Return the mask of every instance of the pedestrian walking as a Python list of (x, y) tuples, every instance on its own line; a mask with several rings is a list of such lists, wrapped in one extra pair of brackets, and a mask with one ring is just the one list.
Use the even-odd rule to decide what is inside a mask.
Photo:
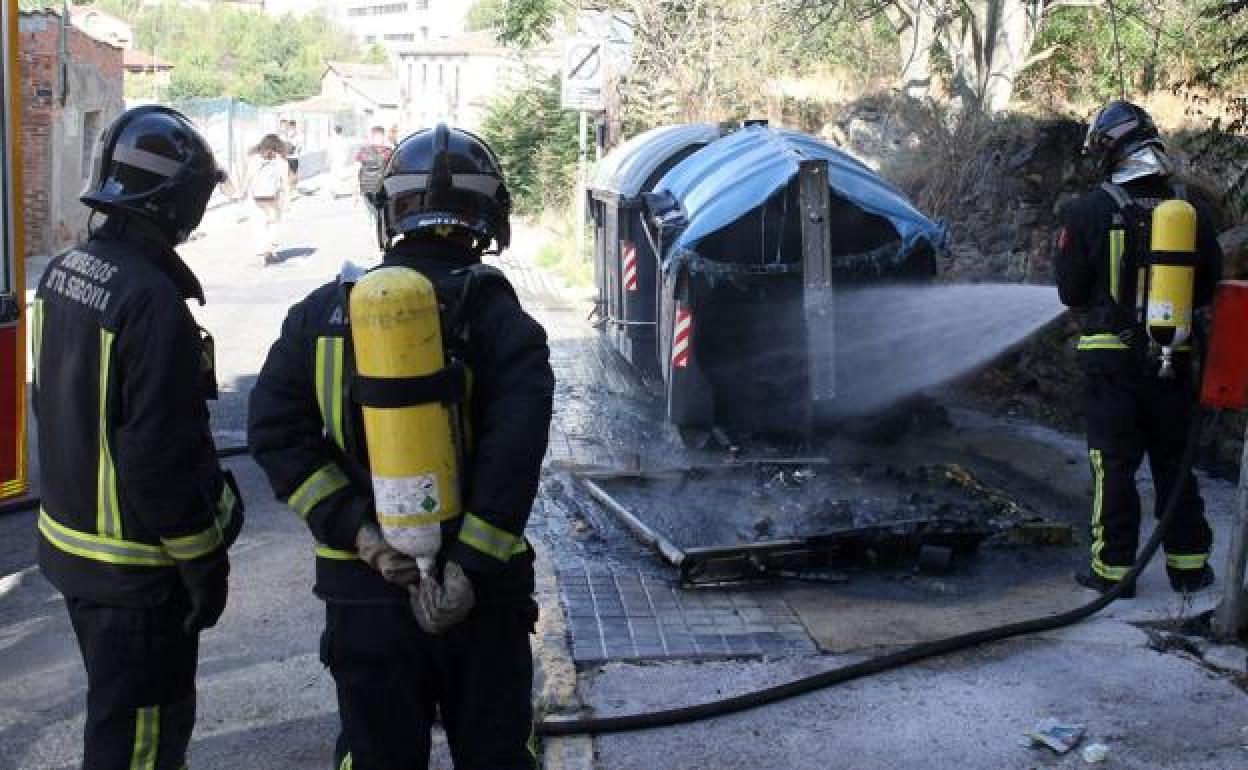
[[(1105, 106), (1091, 123), (1084, 146), (1085, 157), (1094, 165), (1102, 183), (1062, 210), (1056, 261), (1057, 286), (1062, 302), (1084, 313), (1084, 333), (1078, 344), (1079, 357), (1087, 376), (1087, 440), (1094, 484), (1089, 567), (1075, 578), (1083, 586), (1105, 593), (1123, 580), (1135, 560), (1140, 526), (1140, 501), (1134, 475), (1147, 454), (1154, 482), (1157, 514), (1178, 484), (1183, 487), (1177, 517), (1163, 540), (1170, 583), (1176, 592), (1198, 591), (1214, 582), (1208, 562), (1212, 538), (1195, 478), (1188, 470), (1181, 476), (1180, 460), (1194, 414), (1193, 355), (1200, 351), (1185, 343), (1173, 350), (1173, 366), (1163, 366), (1160, 347), (1150, 339), (1146, 326), (1153, 211), (1164, 201), (1189, 198), (1197, 213), (1194, 297), (1192, 305), (1197, 320), (1206, 312), (1221, 276), (1222, 253), (1216, 237), (1211, 209), (1198, 193), (1173, 179), (1174, 166), (1149, 114), (1130, 102), (1116, 101)], [(1134, 597), (1135, 585), (1125, 587), (1122, 597)]]
[(379, 190), (386, 167), (393, 152), (393, 148), (386, 138), (385, 129), (380, 125), (370, 128), (368, 140), (358, 151), (356, 158), (359, 165), (358, 174), (359, 192), (374, 219), (380, 214), (373, 203), (373, 197)]
[[(496, 156), (484, 142), (469, 133), (441, 125), (410, 136), (398, 146), (372, 199), (381, 216), (382, 269), (422, 273), (437, 293), (445, 369), (429, 377), (382, 382), (355, 374), (348, 297), (359, 276), (350, 269), (291, 308), (250, 397), (249, 446), (278, 494), (308, 524), (317, 542), (316, 594), (327, 603), (320, 655), (336, 682), (341, 728), (333, 766), (358, 770), (404, 770), (427, 767), (432, 723), (439, 714), (457, 770), (533, 770), (530, 637), (535, 623), (533, 553), (523, 534), (536, 492), (549, 429), (554, 384), (545, 332), (521, 307), (512, 287), (498, 270), (480, 264), (483, 252), (510, 244), (510, 198)], [(434, 483), (388, 494), (385, 503), (412, 511), (440, 530), (442, 545), (431, 574), (422, 577), (421, 564), (383, 537), (370, 469), (361, 402), (376, 403), (377, 385), (389, 403), (437, 405), (450, 411), (461, 482), (457, 490), (464, 513), (443, 514)], [(450, 440), (431, 425), (427, 442)]]
[(255, 238), (257, 254), (266, 266), (280, 261), (278, 254), (280, 246), (280, 228), (289, 194), (287, 168), (283, 154), (284, 144), (276, 134), (267, 134), (251, 152), (246, 189), (258, 212), (255, 222)]
[(184, 769), (196, 710), (195, 676), (200, 633), (217, 622), (226, 605), (230, 546), (242, 526), (243, 509), (234, 481), (218, 464), (205, 401), (216, 397), (211, 339), (196, 324), (185, 301), (205, 301), (197, 278), (174, 250), (199, 224), (215, 187), (224, 179), (205, 140), (182, 114), (161, 106), (144, 106), (125, 111), (99, 138), (93, 172), (82, 202), (105, 219), (92, 225), (87, 243), (53, 258), (42, 276), (33, 308), (33, 404), (38, 423), (41, 487), (39, 563), (43, 575), (62, 593), (88, 676), (83, 767), (91, 770)]

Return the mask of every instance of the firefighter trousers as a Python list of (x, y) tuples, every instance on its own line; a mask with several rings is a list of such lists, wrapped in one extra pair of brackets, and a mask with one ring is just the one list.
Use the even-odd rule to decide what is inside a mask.
[(329, 601), (326, 605), (327, 620), (321, 643), (321, 656), (336, 681), (341, 727), (335, 758), (335, 770), (426, 770), (429, 760), (431, 727), (440, 716), (456, 770), (533, 770), (537, 767), (533, 744), (531, 690), (533, 673), (529, 636), (535, 625), (536, 607), (528, 597), (516, 601), (479, 605), (463, 623), (441, 636), (429, 636), (418, 627), (407, 602), (350, 603)]
[(1165, 381), (1149, 375), (1121, 374), (1090, 374), (1088, 380), (1087, 417), (1089, 456), (1093, 480), (1093, 506), (1091, 518), (1091, 569), (1106, 580), (1122, 580), (1137, 556), (1141, 511), (1135, 476), (1146, 454), (1154, 483), (1155, 515), (1160, 517), (1173, 488), (1182, 480), (1184, 484), (1176, 518), (1163, 540), (1168, 570), (1202, 570), (1208, 560), (1213, 537), (1194, 476), (1190, 471), (1180, 480), (1180, 462), (1195, 409), (1191, 382), (1185, 377)]
[(182, 628), (189, 606), (182, 591), (160, 606), (145, 608), (122, 608), (66, 595), (66, 605), (85, 666), (88, 685), (83, 770), (181, 770), (187, 766), (186, 754), (195, 718), (195, 680), (199, 635), (187, 635)]

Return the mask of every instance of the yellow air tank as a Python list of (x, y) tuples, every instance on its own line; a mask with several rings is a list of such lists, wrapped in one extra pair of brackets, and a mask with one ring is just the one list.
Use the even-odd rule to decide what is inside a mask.
[[(362, 409), (378, 522), (387, 541), (395, 548), (417, 560), (427, 575), (441, 546), (441, 523), (460, 514), (458, 468), (451, 409), (437, 401), (386, 408), (364, 405)], [(382, 383), (385, 379), (429, 377), (445, 367), (438, 303), (432, 283), (421, 273), (405, 267), (383, 267), (366, 274), (350, 293), (350, 316), (357, 373)]]
[(1160, 204), (1153, 212), (1151, 232), (1151, 259), (1145, 320), (1148, 335), (1162, 350), (1160, 376), (1165, 378), (1174, 377), (1172, 357), (1174, 351), (1190, 339), (1192, 329), (1197, 217), (1194, 207), (1184, 200), (1169, 200)]

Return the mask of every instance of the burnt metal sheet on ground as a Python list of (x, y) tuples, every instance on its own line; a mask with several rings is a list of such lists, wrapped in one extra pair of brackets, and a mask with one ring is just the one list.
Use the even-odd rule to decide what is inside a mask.
[(814, 463), (804, 466), (761, 462), (660, 473), (609, 474), (592, 482), (607, 491), (611, 500), (683, 554), (676, 561), (686, 582), (714, 582), (757, 577), (771, 571), (797, 571), (813, 567), (888, 562), (920, 555), (922, 546), (939, 546), (961, 554), (974, 550), (982, 540), (1027, 518), (1029, 513), (1004, 495), (982, 484), (961, 466)]
[(582, 564), (558, 569), (558, 583), (570, 633), (573, 659), (580, 664), (636, 660), (746, 658), (814, 653), (817, 649), (788, 603), (776, 594), (750, 591), (685, 591), (670, 581), (641, 574), (637, 570)]

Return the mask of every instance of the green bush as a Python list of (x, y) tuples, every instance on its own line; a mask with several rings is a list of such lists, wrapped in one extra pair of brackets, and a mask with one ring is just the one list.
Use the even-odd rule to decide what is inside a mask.
[(482, 127), (483, 136), (499, 155), (517, 212), (530, 215), (571, 205), (575, 187), (578, 117), (576, 112), (561, 109), (558, 77), (539, 79), (534, 75), (531, 86), (501, 97), (490, 105)]

